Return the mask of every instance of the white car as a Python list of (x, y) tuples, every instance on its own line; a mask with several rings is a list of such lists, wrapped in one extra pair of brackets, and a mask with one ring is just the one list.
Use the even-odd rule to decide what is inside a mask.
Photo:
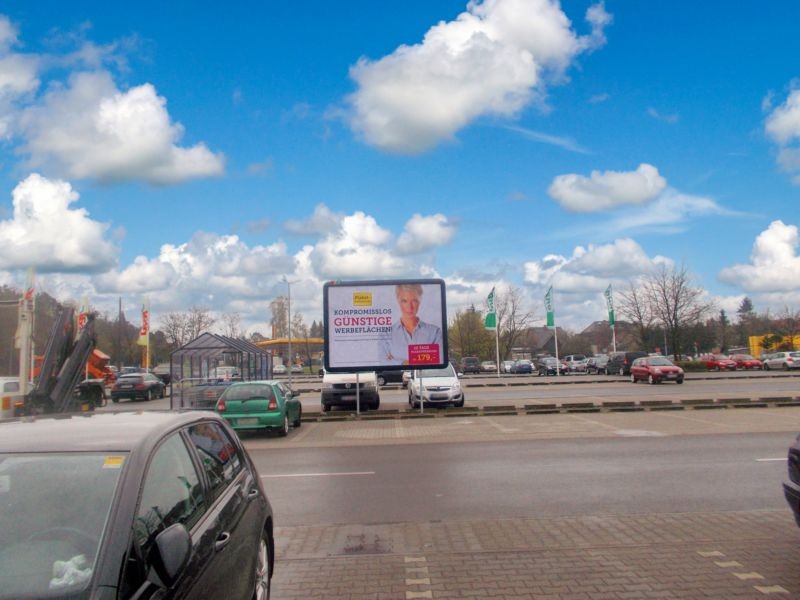
[(273, 374), (276, 375), (283, 375), (287, 373), (287, 370), (285, 365), (281, 364), (278, 364), (273, 366)]
[(778, 369), (788, 370), (791, 369), (800, 369), (800, 351), (781, 351), (764, 355), (762, 358), (765, 370)]
[(451, 404), (458, 407), (463, 406), (465, 398), (461, 384), (452, 365), (448, 364), (445, 368), (434, 368), (418, 369), (411, 371), (408, 385), (409, 395), (409, 406), (418, 408), (423, 401), (425, 405), (442, 405)]
[(10, 418), (14, 416), (16, 403), (22, 401), (23, 399), (20, 393), (20, 384), (18, 378), (0, 377), (0, 418)]

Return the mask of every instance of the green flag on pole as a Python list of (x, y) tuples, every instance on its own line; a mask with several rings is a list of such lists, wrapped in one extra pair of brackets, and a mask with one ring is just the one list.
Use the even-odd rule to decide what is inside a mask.
[(484, 325), (486, 329), (491, 330), (496, 330), (496, 314), (494, 306), (494, 298), (495, 290), (494, 286), (487, 299), (487, 313), (485, 319)]
[(613, 301), (612, 285), (610, 283), (604, 294), (606, 298), (607, 302), (608, 314), (608, 320), (611, 328), (614, 328), (615, 320)]
[(551, 286), (546, 294), (544, 298), (545, 307), (547, 312), (547, 319), (546, 323), (547, 327), (555, 327), (554, 315), (553, 304), (553, 290)]

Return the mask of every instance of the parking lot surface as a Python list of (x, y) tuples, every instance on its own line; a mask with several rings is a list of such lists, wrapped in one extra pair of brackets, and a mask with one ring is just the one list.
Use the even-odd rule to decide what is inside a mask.
[(549, 599), (556, 600), (665, 598), (673, 599), (800, 598), (800, 535), (787, 511), (744, 511), (740, 512), (576, 517), (548, 519), (514, 519), (371, 525), (279, 528), (274, 599), (431, 599)]

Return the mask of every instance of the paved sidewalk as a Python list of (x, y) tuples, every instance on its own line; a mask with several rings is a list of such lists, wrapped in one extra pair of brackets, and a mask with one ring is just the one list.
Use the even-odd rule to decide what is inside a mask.
[(468, 599), (490, 598), (507, 599), (537, 598), (559, 600), (642, 598), (709, 599), (800, 597), (800, 533), (788, 511), (742, 511), (738, 512), (519, 519), (277, 528), (277, 557), (273, 599), (339, 599), (346, 600), (431, 598)]

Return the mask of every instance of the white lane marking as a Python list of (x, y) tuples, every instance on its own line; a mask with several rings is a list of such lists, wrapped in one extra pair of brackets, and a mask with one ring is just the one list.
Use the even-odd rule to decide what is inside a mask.
[(282, 478), (305, 477), (319, 477), (342, 476), (355, 476), (374, 475), (375, 471), (370, 471), (366, 472), (341, 472), (319, 473), (305, 473), (283, 474), (261, 475), (261, 478)]
[(756, 459), (756, 462), (767, 462), (780, 461), (784, 461), (784, 463), (787, 459), (786, 457), (783, 457), (779, 458), (762, 458)]

